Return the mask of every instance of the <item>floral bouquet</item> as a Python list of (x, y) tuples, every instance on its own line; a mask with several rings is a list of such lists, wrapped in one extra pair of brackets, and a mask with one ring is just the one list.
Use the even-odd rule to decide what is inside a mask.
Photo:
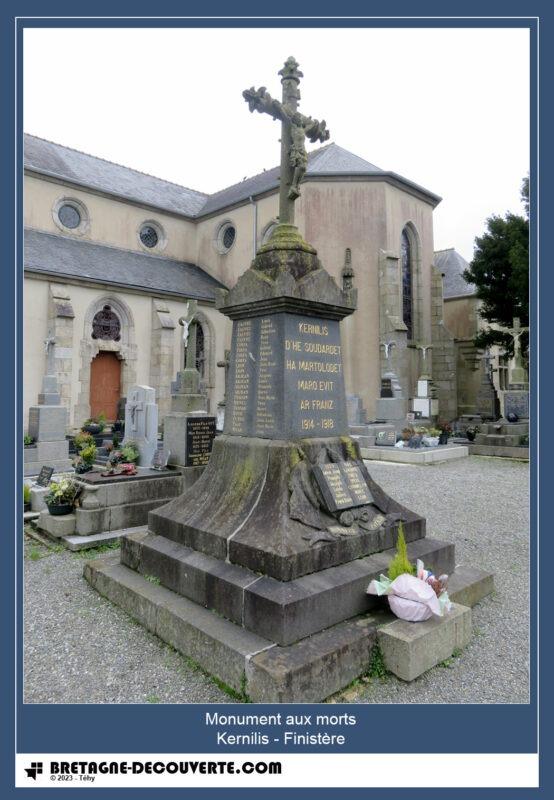
[(416, 567), (416, 575), (406, 572), (393, 579), (382, 574), (379, 580), (371, 580), (366, 593), (380, 596), (387, 594), (391, 610), (398, 618), (413, 622), (423, 621), (434, 616), (442, 617), (451, 610), (451, 605), (446, 588), (447, 582), (447, 575), (442, 575), (437, 579), (431, 571), (425, 569), (422, 561), (418, 559)]

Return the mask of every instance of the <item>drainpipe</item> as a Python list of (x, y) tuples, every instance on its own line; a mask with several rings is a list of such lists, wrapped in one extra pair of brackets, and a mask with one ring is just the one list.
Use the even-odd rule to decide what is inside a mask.
[(253, 207), (253, 257), (256, 258), (257, 246), (257, 204), (253, 197), (254, 196), (249, 196), (249, 200)]

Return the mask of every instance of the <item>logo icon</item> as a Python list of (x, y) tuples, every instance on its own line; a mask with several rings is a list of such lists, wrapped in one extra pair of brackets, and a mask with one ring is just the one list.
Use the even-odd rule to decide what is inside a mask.
[(30, 768), (25, 768), (25, 772), (28, 774), (26, 775), (36, 781), (36, 776), (43, 773), (43, 762), (31, 762)]

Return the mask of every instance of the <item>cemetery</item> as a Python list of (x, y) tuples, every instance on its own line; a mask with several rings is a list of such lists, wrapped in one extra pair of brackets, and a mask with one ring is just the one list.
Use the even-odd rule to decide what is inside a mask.
[[(448, 359), (446, 344), (422, 340), (407, 348), (407, 326), (399, 314), (379, 323), (379, 394), (370, 414), (361, 395), (347, 390), (344, 350), (345, 332), (360, 313), (349, 250), (339, 283), (295, 223), (295, 205), (301, 197), (308, 163), (305, 141), (325, 143), (330, 137), (326, 123), (298, 111), (300, 67), (291, 56), (280, 71), (283, 98), (277, 100), (263, 87), (242, 92), (250, 109), (281, 122), (278, 220), (235, 281), (213, 287), (216, 313), (232, 325), (231, 346), (217, 363), (224, 381), (223, 400), (210, 405), (199, 345), (209, 327), (198, 300), (188, 297), (175, 327), (168, 306), (157, 300), (152, 315), (158, 323), (151, 375), (165, 380), (164, 388), (127, 380), (125, 397), (119, 396), (106, 424), (104, 412), (69, 430), (54, 360), (56, 335), (50, 331), (46, 341), (46, 371), (36, 405), (28, 407), (28, 443), (24, 449), (27, 513), (42, 546), (94, 553), (82, 566), (87, 585), (242, 701), (279, 703), (324, 702), (370, 674), (379, 658), (386, 672), (409, 684), (474, 646), (471, 610), (496, 592), (494, 569), (480, 558), (459, 560), (455, 538), (429, 535), (428, 518), (437, 512), (415, 492), (417, 511), (402, 501), (404, 470), (423, 488), (437, 476), (471, 472), (476, 456), (506, 457), (516, 469), (529, 457), (529, 383), (519, 341), (524, 329), (517, 318), (508, 333), (514, 340), (514, 356), (499, 418), (490, 362), (483, 356), (476, 413), (452, 417), (441, 395), (446, 381), (434, 378), (430, 360)], [(106, 304), (93, 326), (96, 347), (103, 323), (112, 343), (102, 353), (120, 353), (120, 329)], [(183, 366), (175, 372), (166, 344), (179, 331)], [(392, 309), (397, 287), (390, 282), (385, 293)], [(413, 391), (406, 393), (406, 373), (413, 375)], [(385, 490), (374, 474), (382, 474), (389, 482)], [(458, 529), (463, 533), (464, 517), (457, 516)]]

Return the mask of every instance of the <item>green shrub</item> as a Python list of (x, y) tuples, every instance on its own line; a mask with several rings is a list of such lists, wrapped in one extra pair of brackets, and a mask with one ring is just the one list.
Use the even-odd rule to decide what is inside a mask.
[(123, 458), (123, 461), (130, 463), (136, 463), (139, 458), (139, 451), (135, 442), (129, 441), (124, 446), (121, 450), (121, 454)]
[(95, 440), (93, 435), (85, 431), (80, 431), (74, 438), (74, 443), (76, 448), (79, 453), (84, 449), (90, 446), (95, 444)]
[(96, 458), (97, 449), (95, 444), (93, 443), (85, 447), (80, 451), (80, 455), (83, 461), (87, 465), (92, 465)]
[(27, 434), (25, 435), (24, 436), (24, 445), (27, 446), (34, 444), (35, 441), (33, 437)]
[(27, 504), (31, 502), (31, 489), (29, 485), (24, 483), (23, 487), (23, 491), (24, 503)]
[(402, 523), (400, 521), (396, 546), (396, 554), (389, 566), (388, 573), (389, 580), (393, 580), (401, 574), (406, 574), (415, 575), (416, 570), (411, 564), (407, 555), (407, 550)]

